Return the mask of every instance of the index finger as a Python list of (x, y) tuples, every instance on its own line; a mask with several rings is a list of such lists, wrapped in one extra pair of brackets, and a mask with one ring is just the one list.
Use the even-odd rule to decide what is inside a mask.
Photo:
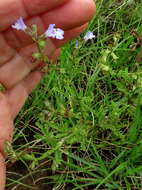
[(27, 17), (31, 17), (37, 14), (41, 14), (59, 6), (70, 0), (6, 0), (2, 1), (2, 0), (0, 2), (0, 31), (3, 31), (7, 29), (16, 20), (20, 17), (27, 18)]

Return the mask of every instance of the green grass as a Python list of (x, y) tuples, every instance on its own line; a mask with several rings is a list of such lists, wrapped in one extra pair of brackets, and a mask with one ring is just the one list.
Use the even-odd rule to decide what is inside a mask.
[(51, 66), (49, 74), (45, 76), (42, 82), (39, 86), (32, 94), (21, 112), (15, 122), (16, 126), (13, 145), (17, 155), (17, 161), (9, 167), (7, 181), (7, 189), (17, 190), (24, 189), (34, 189), (39, 186), (40, 190), (44, 189), (69, 190), (83, 190), (104, 189), (113, 190), (117, 189), (121, 190), (142, 189), (142, 185), (141, 181), (142, 175), (142, 54), (141, 50), (142, 44), (142, 5), (141, 0), (97, 0), (97, 11), (96, 15), (89, 25), (89, 29), (93, 31), (97, 38), (93, 41), (85, 43), (79, 37), (80, 43), (79, 49), (74, 49), (74, 41), (64, 47), (58, 65)]

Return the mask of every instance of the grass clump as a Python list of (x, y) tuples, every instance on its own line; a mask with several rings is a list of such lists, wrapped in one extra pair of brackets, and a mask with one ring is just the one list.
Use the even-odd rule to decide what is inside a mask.
[[(58, 189), (84, 190), (95, 189), (118, 189), (122, 190), (127, 189), (142, 189), (141, 181), (142, 171), (142, 76), (142, 9), (141, 1), (131, 0), (119, 1), (115, 0), (97, 0), (97, 12), (89, 27), (96, 34), (97, 38), (93, 41), (85, 43), (81, 42), (78, 49), (74, 49), (74, 41), (64, 47), (59, 61), (57, 65), (53, 65), (48, 75), (45, 76), (41, 84), (33, 93), (16, 120), (16, 128), (14, 142), (14, 149), (17, 155), (17, 160), (14, 164), (9, 166), (7, 189), (38, 189)], [(13, 169), (17, 166), (17, 170)]]

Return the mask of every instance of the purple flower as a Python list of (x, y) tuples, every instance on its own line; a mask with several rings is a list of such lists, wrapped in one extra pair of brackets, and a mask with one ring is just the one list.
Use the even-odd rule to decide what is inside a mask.
[(22, 17), (20, 17), (16, 22), (13, 26), (12, 24), (12, 28), (19, 30), (21, 30), (25, 31), (27, 28), (27, 27), (24, 22)]
[(75, 47), (76, 49), (79, 48), (79, 41), (77, 39), (75, 42)]
[(55, 28), (55, 24), (50, 24), (48, 28), (45, 33), (45, 37), (50, 37), (55, 38), (60, 40), (64, 39), (64, 31), (63, 30), (59, 28)]
[(92, 39), (96, 37), (93, 33), (94, 32), (89, 31), (85, 34), (84, 39), (86, 41), (90, 39)]
[(48, 28), (45, 33), (46, 38), (47, 37), (50, 37), (55, 38), (55, 28), (54, 30), (55, 24), (50, 24)]
[(58, 28), (54, 30), (56, 30), (55, 34), (56, 33), (55, 37), (56, 35), (56, 39), (63, 40), (64, 38), (64, 31), (62, 29)]

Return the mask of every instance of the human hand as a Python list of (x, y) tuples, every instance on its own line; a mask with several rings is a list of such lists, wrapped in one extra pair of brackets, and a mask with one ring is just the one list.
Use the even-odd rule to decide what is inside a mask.
[(48, 45), (46, 49), (46, 53), (48, 57), (54, 59), (58, 56), (60, 51), (60, 47), (66, 43), (73, 38), (79, 35), (87, 26), (87, 22), (91, 19), (94, 14), (95, 10), (95, 6), (92, 0), (7, 0), (3, 1), (0, 1), (0, 82), (5, 86), (6, 90), (4, 93), (0, 93), (0, 153), (0, 189), (3, 190), (5, 183), (5, 174), (4, 151), (4, 141), (12, 141), (13, 125), (13, 120), (20, 110), (32, 89), (38, 84), (42, 76), (41, 72), (35, 70), (39, 64), (31, 61), (31, 54), (36, 51), (36, 47), (29, 36), (22, 32), (17, 31), (12, 29), (11, 26), (19, 17), (23, 17), (27, 21), (25, 23), (30, 26), (33, 24), (37, 25), (39, 34), (43, 33), (47, 28), (49, 24), (54, 24), (65, 31), (65, 39), (60, 41), (53, 39), (48, 39), (47, 42)]

